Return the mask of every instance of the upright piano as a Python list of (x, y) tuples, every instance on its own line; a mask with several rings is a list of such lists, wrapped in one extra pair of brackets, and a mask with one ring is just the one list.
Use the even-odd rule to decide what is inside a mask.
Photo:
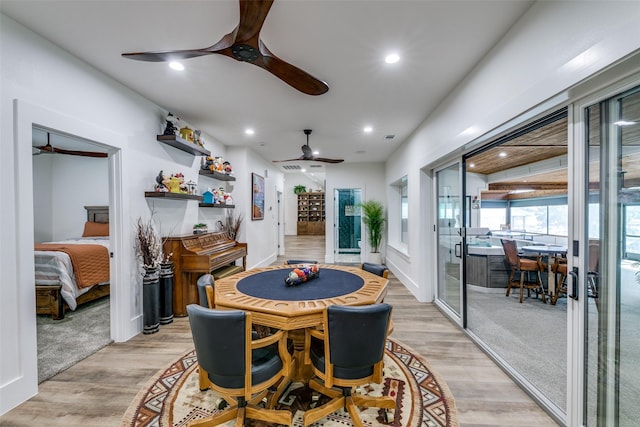
[(163, 238), (164, 242), (163, 249), (165, 254), (171, 253), (174, 264), (174, 275), (173, 306), (174, 316), (187, 316), (186, 306), (199, 301), (196, 281), (202, 274), (211, 273), (224, 267), (235, 264), (238, 259), (242, 258), (242, 271), (246, 269), (247, 244), (238, 242), (229, 238), (226, 232), (213, 232), (195, 235), (187, 235)]

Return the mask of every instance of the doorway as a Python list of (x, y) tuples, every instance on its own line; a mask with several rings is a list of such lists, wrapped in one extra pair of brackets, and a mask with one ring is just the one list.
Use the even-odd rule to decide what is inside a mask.
[[(95, 247), (102, 246), (106, 257), (109, 250), (108, 224), (109, 186), (109, 163), (107, 150), (85, 139), (67, 135), (55, 130), (33, 126), (31, 134), (34, 147), (32, 157), (32, 172), (34, 216), (33, 225), (34, 244), (55, 242), (78, 247), (89, 244)], [(37, 321), (38, 382), (41, 383), (112, 342), (110, 327), (110, 303), (108, 295), (108, 284), (104, 283), (86, 287), (80, 285), (65, 253), (46, 250), (44, 246), (35, 252), (35, 280), (38, 287)], [(54, 311), (51, 303), (47, 303), (51, 290), (59, 287), (61, 307)], [(98, 229), (84, 228), (90, 222), (97, 227), (106, 221), (106, 229), (102, 226)]]
[(334, 223), (335, 225), (334, 247), (335, 263), (361, 263), (361, 247), (363, 243), (361, 240), (361, 215), (359, 206), (361, 202), (361, 189), (335, 189), (334, 197), (335, 203)]

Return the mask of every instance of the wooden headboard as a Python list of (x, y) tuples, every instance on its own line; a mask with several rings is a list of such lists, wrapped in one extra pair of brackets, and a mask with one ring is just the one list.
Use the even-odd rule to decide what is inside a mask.
[(87, 221), (102, 223), (109, 223), (109, 206), (84, 206), (87, 212)]

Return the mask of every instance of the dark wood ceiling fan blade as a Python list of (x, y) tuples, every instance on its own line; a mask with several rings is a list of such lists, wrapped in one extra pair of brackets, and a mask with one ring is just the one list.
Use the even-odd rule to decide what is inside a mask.
[(273, 0), (240, 0), (240, 20), (237, 28), (235, 32), (235, 43), (240, 43), (249, 45), (258, 48), (259, 34), (266, 18), (273, 3)]
[(333, 164), (345, 162), (344, 161), (343, 159), (339, 159), (321, 158), (315, 158), (309, 160), (322, 162), (329, 163), (333, 163)]
[(165, 62), (175, 60), (181, 60), (193, 58), (212, 54), (217, 52), (209, 48), (204, 49), (159, 51), (142, 52), (132, 53), (122, 53), (123, 58), (149, 62)]
[(108, 153), (96, 152), (85, 151), (71, 150), (61, 149), (53, 146), (53, 152), (61, 154), (87, 157), (104, 158), (108, 157)]
[(48, 144), (43, 146), (36, 146), (32, 148), (39, 149), (41, 153), (55, 153), (67, 155), (73, 155), (87, 157), (104, 158), (108, 157), (108, 153), (99, 152), (95, 152), (74, 150), (70, 150), (58, 148)]
[(329, 89), (328, 85), (324, 82), (316, 78), (305, 71), (283, 60), (272, 54), (264, 44), (260, 40), (260, 49), (262, 56), (257, 60), (252, 63), (266, 70), (294, 88), (308, 95), (320, 95), (326, 93)]
[(305, 159), (301, 157), (299, 158), (283, 160), (272, 160), (272, 162), (281, 162), (298, 161), (303, 160)]

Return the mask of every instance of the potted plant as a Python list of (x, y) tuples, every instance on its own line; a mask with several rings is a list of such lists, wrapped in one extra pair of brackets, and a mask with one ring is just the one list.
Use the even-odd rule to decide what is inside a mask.
[(384, 213), (384, 207), (381, 202), (374, 200), (371, 200), (360, 203), (362, 218), (366, 228), (368, 240), (371, 251), (368, 257), (369, 262), (380, 264), (382, 263), (382, 257), (379, 251), (380, 246), (383, 235), (384, 224), (385, 220)]
[(306, 186), (302, 185), (297, 185), (295, 186), (294, 186), (293, 190), (295, 194), (299, 194), (306, 193), (307, 191)]

